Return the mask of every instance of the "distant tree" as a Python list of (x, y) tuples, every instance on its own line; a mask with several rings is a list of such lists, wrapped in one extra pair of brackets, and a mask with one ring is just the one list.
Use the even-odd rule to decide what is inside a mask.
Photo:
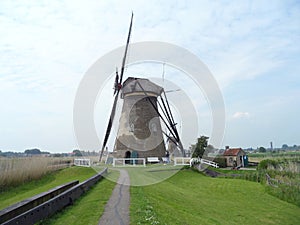
[(208, 144), (206, 150), (210, 152), (214, 152), (215, 149), (213, 145), (209, 144), (209, 146)]
[(41, 154), (50, 154), (50, 152), (44, 151), (42, 151)]
[(206, 155), (204, 156), (208, 156), (209, 153), (214, 153), (216, 150), (213, 145), (210, 144), (209, 143), (205, 149), (205, 151), (203, 156)]
[(82, 156), (82, 154), (80, 150), (73, 150), (73, 154), (78, 157), (78, 156)]
[(194, 150), (192, 156), (194, 158), (198, 158), (198, 157), (202, 158), (203, 155), (207, 146), (208, 146), (207, 139), (208, 141), (209, 137), (203, 136), (201, 136), (201, 137), (197, 139), (197, 142)]
[(41, 153), (40, 149), (34, 148), (36, 149), (28, 149), (24, 151), (24, 153), (30, 155), (34, 155), (41, 154)]
[(267, 150), (263, 147), (260, 147), (259, 150), (260, 153), (265, 153), (266, 151)]
[(288, 149), (288, 145), (287, 144), (283, 144), (282, 147), (282, 149)]

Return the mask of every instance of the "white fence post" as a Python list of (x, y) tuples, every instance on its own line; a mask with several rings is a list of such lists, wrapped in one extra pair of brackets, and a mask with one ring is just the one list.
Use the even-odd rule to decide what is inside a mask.
[(90, 159), (74, 159), (74, 165), (79, 166), (90, 167), (91, 166), (91, 162)]

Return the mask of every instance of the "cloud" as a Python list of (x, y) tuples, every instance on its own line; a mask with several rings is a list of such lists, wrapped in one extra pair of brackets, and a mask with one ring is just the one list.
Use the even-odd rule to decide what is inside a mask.
[(245, 118), (249, 118), (250, 117), (250, 113), (248, 112), (236, 112), (233, 114), (233, 118), (236, 119)]
[[(72, 105), (78, 83), (90, 65), (107, 52), (125, 43), (131, 11), (135, 13), (131, 41), (165, 41), (184, 47), (195, 54), (209, 67), (222, 89), (230, 119), (250, 118), (249, 110), (260, 121), (264, 114), (260, 112), (268, 102), (279, 114), (273, 121), (277, 125), (280, 117), (288, 118), (299, 99), (299, 93), (295, 91), (300, 89), (299, 77), (300, 67), (298, 63), (300, 49), (297, 43), (299, 36), (300, 7), (298, 1), (274, 1), (270, 4), (262, 1), (237, 1), (232, 3), (205, 1), (174, 2), (170, 1), (105, 1), (91, 0), (88, 4), (77, 1), (64, 0), (45, 3), (4, 1), (0, 8), (0, 101), (6, 113), (1, 113), (0, 122), (13, 129), (9, 137), (13, 140), (19, 140), (17, 146), (21, 151), (24, 145), (20, 133), (20, 127), (30, 127), (30, 123), (25, 120), (16, 122), (13, 115), (19, 111), (18, 117), (24, 115), (20, 109), (25, 109), (31, 113), (36, 113), (40, 121), (53, 121), (48, 115), (63, 115), (57, 124), (52, 122), (54, 128), (42, 129), (54, 133), (58, 130), (70, 137), (68, 143), (62, 144), (70, 148), (74, 147), (73, 132), (71, 127), (72, 113)], [(166, 69), (166, 80), (170, 76), (191, 98), (200, 112), (205, 114), (208, 110), (204, 107), (205, 102), (184, 77)], [(157, 69), (141, 67), (141, 73), (128, 68), (129, 76), (137, 76), (145, 71), (152, 76), (156, 73), (160, 78), (162, 70), (160, 64)], [(65, 148), (58, 141), (55, 146), (52, 139), (45, 137), (39, 131), (44, 146), (48, 146), (52, 150)], [(96, 115), (99, 120), (96, 127), (106, 127), (107, 118), (102, 112)], [(2, 148), (9, 148), (15, 146), (13, 141), (2, 142)], [(292, 129), (300, 120), (295, 116), (293, 121), (286, 121)], [(107, 105), (110, 111), (111, 103), (104, 98), (100, 105)], [(273, 101), (267, 101), (269, 96), (280, 95)], [(7, 129), (3, 129), (2, 137), (6, 135)], [(293, 140), (299, 140), (295, 133)], [(104, 129), (98, 132), (101, 137)], [(285, 130), (278, 126), (278, 131)], [(37, 135), (33, 129), (32, 136)], [(281, 103), (286, 107), (278, 107)], [(239, 129), (234, 127), (233, 133)], [(276, 73), (279, 79), (274, 79)], [(107, 88), (111, 91), (110, 83)], [(246, 112), (239, 112), (240, 108)]]

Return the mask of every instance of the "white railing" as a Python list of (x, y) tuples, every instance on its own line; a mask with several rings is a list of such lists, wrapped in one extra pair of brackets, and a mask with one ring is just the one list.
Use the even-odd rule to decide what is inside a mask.
[(219, 168), (218, 164), (215, 162), (209, 160), (197, 158), (191, 158), (190, 161), (190, 165), (191, 167), (194, 162), (202, 164), (204, 164), (212, 166), (216, 168)]
[(90, 159), (74, 159), (74, 164), (75, 166), (79, 166), (90, 167), (91, 166), (91, 162)]
[(174, 157), (174, 166), (181, 165), (190, 165), (190, 162), (191, 158), (189, 157)]
[(142, 162), (143, 167), (144, 166), (146, 166), (146, 162), (145, 158), (113, 158), (113, 164), (111, 164), (115, 167), (116, 166), (129, 166), (133, 165), (131, 166), (142, 165), (137, 162), (143, 161)]

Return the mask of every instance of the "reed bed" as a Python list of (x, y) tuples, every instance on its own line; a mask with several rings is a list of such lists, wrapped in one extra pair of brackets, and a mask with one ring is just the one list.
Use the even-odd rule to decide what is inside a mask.
[(16, 186), (28, 181), (35, 180), (40, 178), (44, 175), (52, 171), (71, 165), (72, 160), (68, 159), (57, 158), (45, 157), (25, 157), (23, 158), (0, 158), (0, 192), (8, 188)]

